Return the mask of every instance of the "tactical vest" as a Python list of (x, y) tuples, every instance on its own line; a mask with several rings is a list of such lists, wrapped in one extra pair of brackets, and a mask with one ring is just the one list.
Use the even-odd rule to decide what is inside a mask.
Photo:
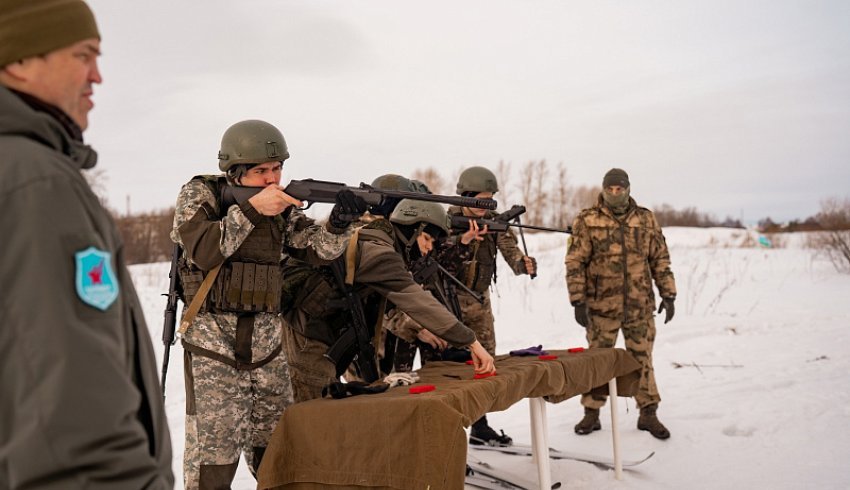
[[(344, 328), (350, 321), (351, 312), (348, 303), (343, 296), (343, 286), (338, 283), (330, 270), (330, 266), (314, 267), (293, 259), (288, 259), (284, 266), (285, 275), (284, 288), (284, 303), (300, 310), (310, 319), (299, 333), (308, 338), (330, 345), (338, 339)], [(364, 288), (355, 292), (361, 297), (369, 326), (378, 322), (380, 307), (365, 300), (369, 293), (368, 289)], [(392, 236), (394, 231), (387, 220), (376, 220), (365, 225), (362, 229), (378, 229)], [(347, 268), (356, 267), (356, 263), (347, 261), (345, 253), (334, 260), (341, 261)], [(359, 241), (370, 239), (366, 237), (352, 235), (352, 241), (356, 237)], [(355, 242), (355, 247), (359, 244)]]
[[(281, 256), (284, 224), (281, 215), (263, 218), (254, 228), (234, 254), (226, 259), (200, 311), (219, 313), (257, 313), (262, 312), (279, 313), (281, 309), (281, 295), (282, 279)], [(205, 276), (205, 272), (200, 270), (181, 256), (179, 263), (180, 276), (184, 294), (184, 304), (190, 304)], [(224, 176), (198, 176), (192, 180), (202, 180), (218, 198), (222, 186), (227, 185)], [(226, 215), (227, 210), (219, 209), (220, 217)]]
[[(474, 241), (469, 245), (472, 251), (470, 259), (462, 263), (458, 270), (458, 279), (464, 283), (470, 289), (478, 293), (484, 293), (495, 279), (496, 275), (496, 262), (497, 250), (496, 238), (494, 234), (487, 234), (482, 241)], [(488, 211), (483, 218), (490, 219), (497, 215), (491, 211)]]

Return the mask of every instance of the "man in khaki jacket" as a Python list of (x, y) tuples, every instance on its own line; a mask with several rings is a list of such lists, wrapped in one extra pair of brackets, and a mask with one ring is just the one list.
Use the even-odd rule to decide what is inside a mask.
[[(640, 413), (637, 428), (648, 431), (657, 438), (666, 440), (671, 434), (657, 418), (656, 411), (661, 399), (656, 385), (652, 360), (652, 352), (656, 331), (653, 315), (655, 309), (654, 280), (662, 300), (658, 313), (666, 310), (665, 324), (673, 318), (676, 288), (668, 250), (661, 228), (652, 212), (638, 205), (630, 196), (630, 181), (625, 171), (617, 168), (610, 170), (603, 179), (603, 190), (595, 206), (582, 211), (574, 221), (573, 232), (565, 262), (569, 299), (575, 310), (576, 321), (586, 329), (590, 348), (614, 348), (618, 334), (622, 330), (626, 348), (642, 365), (639, 393), (635, 397)], [(599, 412), (606, 399), (584, 394), (581, 401), (586, 415), (575, 427), (575, 433), (584, 435), (600, 429)]]
[(0, 263), (0, 319), (0, 489), (34, 488), (47, 489), (173, 489), (170, 439), (149, 332), (124, 259), (121, 239), (108, 212), (104, 209), (80, 172), (96, 165), (97, 153), (83, 142), (82, 133), (88, 126), (87, 114), (92, 108), (93, 85), (102, 82), (97, 62), (101, 39), (91, 10), (80, 0), (1, 0), (0, 5), (0, 228), (4, 233), (2, 259)]

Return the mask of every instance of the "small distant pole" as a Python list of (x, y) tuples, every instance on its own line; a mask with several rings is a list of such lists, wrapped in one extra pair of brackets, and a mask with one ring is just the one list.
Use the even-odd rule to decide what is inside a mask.
[(127, 195), (126, 196), (126, 216), (130, 217), (130, 202), (131, 198), (129, 194)]

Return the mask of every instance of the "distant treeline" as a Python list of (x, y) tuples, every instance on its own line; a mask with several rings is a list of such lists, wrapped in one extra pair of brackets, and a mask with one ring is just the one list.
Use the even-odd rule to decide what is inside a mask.
[[(558, 228), (568, 227), (580, 210), (594, 205), (601, 190), (600, 186), (572, 185), (563, 163), (550, 168), (545, 160), (537, 160), (518, 167), (518, 176), (512, 174), (512, 164), (503, 162), (492, 168), (499, 181), (500, 189), (498, 198), (502, 207), (521, 203), (528, 209), (523, 219), (525, 223)], [(113, 213), (124, 242), (125, 258), (129, 264), (169, 261), (173, 245), (169, 237), (173, 221), (174, 207), (157, 211), (128, 214)], [(801, 231), (836, 231), (832, 239), (838, 248), (850, 241), (850, 199), (833, 199), (823, 201), (820, 213), (803, 220), (796, 220), (783, 224), (776, 223), (768, 217), (758, 221), (758, 230), (764, 233), (775, 233)], [(744, 228), (740, 220), (730, 217), (720, 220), (693, 207), (677, 209), (667, 203), (652, 208), (662, 226)], [(433, 168), (416, 170), (410, 177), (424, 182), (433, 193), (455, 195), (457, 177), (464, 168), (458, 168), (450, 178)], [(101, 172), (86, 175), (96, 192), (103, 196), (105, 178)]]
[[(572, 185), (565, 165), (560, 163), (552, 167), (544, 160), (528, 161), (518, 168), (518, 173), (513, 172), (514, 168), (510, 163), (501, 162), (492, 169), (497, 177), (500, 189), (497, 199), (506, 207), (519, 202), (527, 207), (527, 215), (522, 218), (528, 223), (551, 227), (562, 228), (569, 226), (580, 211), (596, 204), (601, 186)], [(720, 220), (709, 214), (700, 212), (695, 208), (676, 209), (667, 203), (653, 208), (656, 216), (662, 226), (707, 227), (745, 228), (740, 220), (730, 217)], [(458, 168), (449, 182), (444, 174), (432, 167), (415, 171), (411, 177), (423, 181), (435, 193), (454, 194), (457, 179), (463, 168)]]

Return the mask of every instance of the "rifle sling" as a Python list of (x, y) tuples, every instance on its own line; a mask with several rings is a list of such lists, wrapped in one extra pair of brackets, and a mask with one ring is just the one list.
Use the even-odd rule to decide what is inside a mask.
[(356, 264), (356, 254), (358, 246), (359, 234), (361, 228), (357, 228), (351, 236), (345, 253), (346, 264), (345, 277), (344, 283), (349, 286), (353, 286)]
[(214, 267), (207, 275), (204, 279), (190, 305), (186, 308), (178, 331), (182, 337), (199, 311), (211, 288), (223, 264), (223, 262)]

